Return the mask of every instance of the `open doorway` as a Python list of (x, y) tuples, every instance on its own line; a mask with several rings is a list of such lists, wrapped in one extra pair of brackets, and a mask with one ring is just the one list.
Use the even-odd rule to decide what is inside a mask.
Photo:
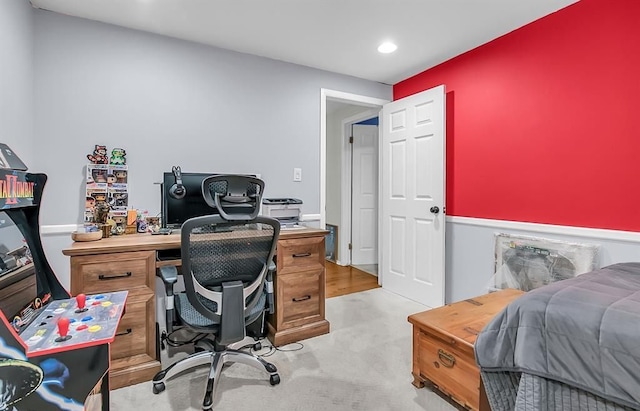
[[(378, 137), (377, 125), (370, 127), (358, 140), (359, 126), (366, 128), (372, 124), (357, 124), (377, 119), (380, 108), (388, 101), (379, 99), (329, 90), (322, 90), (321, 115), (321, 168), (321, 213), (321, 223), (324, 228), (328, 223), (335, 233), (334, 244), (336, 249), (331, 251), (336, 268), (329, 261), (327, 271), (327, 290), (329, 295), (332, 270), (340, 274), (341, 288), (350, 288), (349, 284), (344, 284), (344, 277), (353, 277), (352, 263), (370, 274), (377, 275), (377, 266), (379, 259), (377, 248), (379, 240), (377, 227), (379, 223), (377, 194), (379, 190)], [(352, 284), (353, 292), (362, 291), (363, 286)], [(379, 277), (374, 279), (374, 286), (382, 281)], [(354, 261), (354, 246), (358, 248)], [(367, 200), (367, 204), (362, 203), (363, 198)], [(366, 239), (366, 245), (360, 240)], [(362, 259), (362, 250), (366, 258)], [(361, 190), (364, 183), (366, 190)], [(352, 142), (350, 137), (356, 137)], [(357, 169), (354, 173), (354, 164)]]

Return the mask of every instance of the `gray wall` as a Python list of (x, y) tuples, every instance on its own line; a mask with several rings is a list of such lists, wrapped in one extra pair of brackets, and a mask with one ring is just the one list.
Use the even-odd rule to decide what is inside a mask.
[[(198, 44), (43, 11), (35, 10), (35, 25), (36, 161), (37, 169), (49, 174), (46, 203), (58, 205), (43, 208), (42, 225), (81, 223), (86, 156), (96, 144), (126, 148), (129, 167), (130, 205), (158, 214), (160, 203), (160, 188), (154, 184), (173, 165), (181, 165), (183, 171), (260, 173), (266, 184), (266, 196), (298, 197), (304, 200), (304, 214), (319, 214), (320, 88), (326, 88), (390, 100), (392, 91), (390, 86), (282, 62), (214, 48)], [(302, 167), (303, 183), (292, 182), (293, 167)]]
[[(155, 184), (172, 165), (180, 165), (184, 171), (260, 173), (266, 184), (266, 195), (274, 197), (296, 197), (304, 200), (304, 214), (319, 214), (320, 89), (325, 88), (390, 100), (392, 91), (390, 86), (282, 62), (219, 49), (199, 44), (33, 9), (33, 22), (26, 31), (35, 47), (32, 75), (35, 93), (35, 109), (29, 112), (35, 119), (35, 144), (32, 169), (49, 174), (49, 181), (44, 195), (41, 224), (47, 226), (76, 224), (82, 221), (86, 156), (96, 144), (126, 148), (129, 168), (130, 205), (157, 214), (160, 210), (160, 189)], [(42, 234), (48, 260), (65, 286), (69, 286), (69, 262), (60, 252), (71, 243), (68, 232)], [(292, 181), (293, 167), (303, 168), (303, 181), (297, 184)]]
[(33, 71), (33, 50), (34, 38), (33, 33), (34, 23), (31, 5), (28, 1), (16, 0), (0, 0), (0, 141), (9, 145), (29, 167), (35, 165), (33, 158), (34, 136), (33, 130), (34, 126), (33, 116), (34, 112)]

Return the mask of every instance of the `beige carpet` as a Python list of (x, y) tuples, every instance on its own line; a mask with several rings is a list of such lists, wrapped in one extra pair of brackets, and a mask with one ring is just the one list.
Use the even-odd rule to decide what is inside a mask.
[[(435, 411), (456, 410), (452, 406), (427, 388), (417, 389), (411, 384), (411, 327), (407, 320), (407, 315), (425, 310), (425, 307), (379, 288), (359, 293), (328, 299), (326, 303), (326, 316), (331, 325), (331, 333), (303, 341), (303, 348), (297, 351), (279, 351), (267, 359), (277, 365), (281, 378), (281, 384), (271, 387), (264, 373), (242, 364), (234, 364), (224, 369), (214, 401), (214, 409), (235, 411), (250, 410), (299, 410), (303, 411), (350, 410), (396, 410), (400, 411), (421, 410)], [(152, 386), (150, 382), (115, 390), (111, 395), (111, 409), (115, 411), (148, 410), (200, 410), (207, 372), (206, 367), (174, 378), (167, 383), (165, 391), (157, 395), (152, 394)], [(299, 348), (297, 343), (280, 348), (288, 350)]]

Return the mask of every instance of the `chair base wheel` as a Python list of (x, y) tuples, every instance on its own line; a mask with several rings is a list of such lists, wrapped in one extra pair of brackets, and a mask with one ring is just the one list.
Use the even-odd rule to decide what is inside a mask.
[(280, 378), (278, 374), (274, 374), (270, 376), (270, 380), (269, 381), (272, 386), (274, 386), (280, 383)]
[(158, 394), (166, 389), (165, 384), (162, 382), (158, 383), (154, 383), (153, 386), (152, 390), (154, 394)]

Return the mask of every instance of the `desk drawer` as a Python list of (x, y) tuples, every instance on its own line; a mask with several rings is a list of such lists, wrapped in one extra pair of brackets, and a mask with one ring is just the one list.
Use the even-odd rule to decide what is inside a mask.
[(277, 258), (277, 270), (279, 274), (286, 274), (290, 272), (300, 271), (302, 269), (320, 269), (324, 267), (325, 252), (324, 247), (324, 238), (320, 237), (314, 237), (312, 238), (306, 238), (286, 240), (279, 240), (277, 245), (278, 249)]
[(154, 290), (155, 268), (155, 253), (151, 251), (142, 251), (140, 252), (128, 252), (90, 256), (73, 257), (71, 262), (72, 266), (72, 293), (76, 294), (80, 292), (90, 294), (113, 291), (128, 290), (138, 287), (144, 287)]
[(281, 304), (282, 312), (282, 324), (283, 328), (296, 326), (316, 321), (324, 317), (322, 310), (321, 297), (324, 301), (324, 296), (322, 280), (323, 270), (311, 270), (282, 276), (277, 273), (277, 288), (279, 292), (276, 300), (276, 304)]
[(153, 322), (148, 320), (155, 315), (153, 296), (146, 296), (142, 295), (129, 298), (126, 304), (125, 314), (121, 319), (114, 341), (111, 345), (111, 359), (117, 359), (142, 354), (153, 356), (155, 349), (154, 332), (148, 328)]

